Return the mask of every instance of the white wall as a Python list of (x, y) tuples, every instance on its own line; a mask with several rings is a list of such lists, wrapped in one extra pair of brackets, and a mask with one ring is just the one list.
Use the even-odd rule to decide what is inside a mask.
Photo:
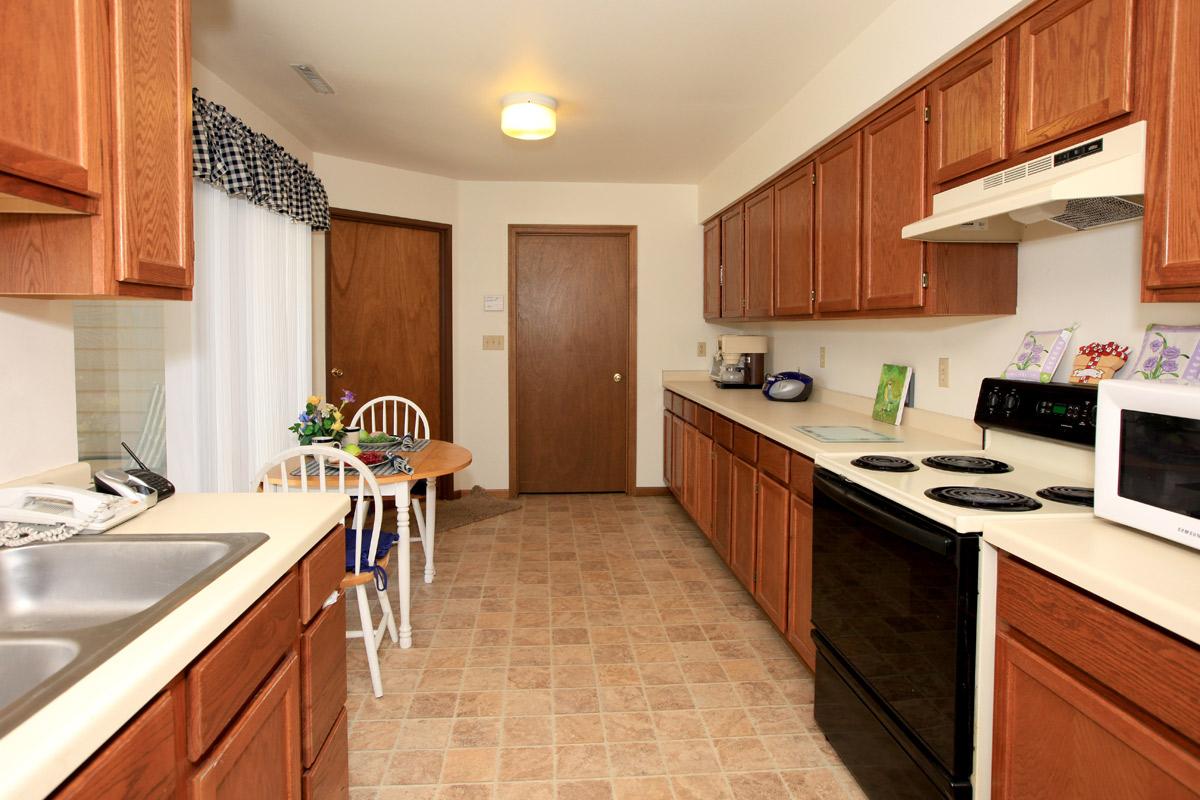
[[(1080, 324), (1054, 380), (1066, 382), (1077, 347), (1092, 342), (1113, 340), (1132, 347), (1131, 363), (1137, 355), (1146, 326), (1151, 323), (1200, 324), (1200, 304), (1140, 304), (1141, 223), (1126, 224), (1024, 243), (1019, 246), (1018, 305), (1016, 316), (904, 320), (785, 321), (743, 326), (748, 331), (760, 331), (771, 335), (772, 369), (801, 369), (829, 388), (861, 395), (874, 395), (882, 362), (914, 366), (915, 403), (918, 407), (962, 417), (972, 417), (980, 380), (998, 375), (1015, 354), (1024, 332)], [(950, 388), (937, 388), (938, 358), (950, 357)], [(818, 347), (827, 346), (827, 368), (818, 368)]]

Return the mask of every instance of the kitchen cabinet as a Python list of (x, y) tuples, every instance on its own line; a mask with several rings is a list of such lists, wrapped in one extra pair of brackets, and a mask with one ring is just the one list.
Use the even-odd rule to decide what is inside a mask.
[(754, 590), (754, 571), (756, 564), (756, 541), (757, 535), (756, 522), (757, 472), (754, 464), (736, 456), (732, 460), (731, 479), (731, 536), (729, 566), (741, 583), (753, 594)]
[(979, 51), (933, 81), (929, 88), (931, 177), (934, 184), (942, 183), (1002, 161), (1008, 157), (1005, 120), (1006, 102), (1007, 39), (1002, 37)]
[(785, 484), (781, 483), (760, 469), (758, 473), (756, 516), (757, 545), (754, 587), (754, 595), (759, 605), (780, 631), (785, 631), (787, 622), (787, 597), (789, 546), (789, 492)]
[(722, 312), (722, 278), (721, 223), (719, 219), (710, 220), (704, 227), (703, 244), (704, 270), (703, 275), (703, 311), (705, 319), (719, 319)]
[(1023, 23), (1017, 33), (1017, 72), (1015, 150), (1022, 152), (1065, 137), (1131, 111), (1132, 107), (1131, 75), (1134, 0), (1059, 0)]
[(813, 511), (811, 502), (796, 494), (791, 494), (789, 504), (789, 561), (786, 638), (809, 668), (815, 670), (816, 652), (812, 636), (811, 616), (812, 608), (812, 533)]
[(925, 215), (926, 94), (922, 91), (886, 111), (866, 126), (863, 132), (863, 245), (862, 306), (868, 310), (919, 308), (924, 304), (925, 264), (926, 245), (922, 242), (902, 239), (901, 228)]
[(765, 318), (771, 313), (773, 273), (775, 258), (774, 252), (775, 194), (773, 185), (768, 187), (747, 200), (744, 205), (745, 255), (745, 302), (743, 316), (749, 318)]
[(1103, 797), (1155, 800), (1200, 797), (1200, 711), (1193, 699), (1200, 695), (1200, 650), (1019, 561), (1002, 556), (998, 569), (995, 701), (993, 735), (993, 796), (1000, 800), (1052, 796), (1068, 800)]
[(684, 432), (685, 481), (681, 503), (687, 512), (695, 519), (697, 515), (696, 507), (698, 486), (696, 468), (696, 458), (699, 434), (695, 427), (685, 423)]
[(721, 285), (721, 318), (740, 318), (744, 316), (746, 300), (745, 291), (744, 212), (740, 204), (721, 215), (720, 219)]
[(713, 468), (713, 448), (712, 439), (704, 434), (697, 428), (688, 427), (690, 447), (688, 475), (691, 488), (691, 503), (688, 509), (701, 532), (711, 540), (712, 536)]
[(728, 448), (721, 446), (714, 446), (713, 463), (713, 513), (711, 541), (716, 552), (726, 564), (730, 563), (731, 554), (733, 501), (733, 467), (734, 457)]
[(775, 258), (773, 302), (771, 312), (773, 316), (807, 316), (813, 313), (814, 292), (813, 273), (813, 209), (815, 176), (813, 163), (809, 162), (777, 183), (775, 187)]
[(679, 416), (674, 416), (671, 421), (672, 473), (671, 488), (672, 492), (679, 501), (683, 502), (686, 473), (685, 443), (686, 427), (684, 421)]
[(821, 312), (857, 311), (860, 307), (861, 243), (862, 221), (862, 159), (863, 135), (861, 129), (820, 152), (815, 159), (815, 257), (816, 311)]
[(673, 416), (668, 410), (664, 410), (663, 415), (663, 471), (664, 485), (671, 491), (673, 491), (673, 452), (672, 439), (673, 423), (672, 425)]

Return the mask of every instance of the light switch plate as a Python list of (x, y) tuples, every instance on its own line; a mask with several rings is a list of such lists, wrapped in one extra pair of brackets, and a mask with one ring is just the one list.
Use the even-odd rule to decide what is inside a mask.
[(484, 295), (484, 311), (493, 312), (504, 311), (504, 295)]
[(482, 350), (489, 350), (500, 351), (504, 349), (504, 335), (484, 335), (483, 337)]

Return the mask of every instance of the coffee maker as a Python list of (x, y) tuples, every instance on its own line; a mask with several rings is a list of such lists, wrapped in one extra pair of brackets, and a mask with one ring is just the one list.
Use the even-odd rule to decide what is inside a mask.
[(767, 337), (754, 335), (740, 335), (724, 334), (717, 337), (717, 351), (713, 358), (710, 376), (719, 388), (761, 388), (765, 378), (765, 355), (767, 351)]

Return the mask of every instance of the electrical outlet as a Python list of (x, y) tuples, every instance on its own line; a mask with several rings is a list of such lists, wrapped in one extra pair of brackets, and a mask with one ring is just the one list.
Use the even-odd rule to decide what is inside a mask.
[(699, 357), (705, 357), (707, 350), (706, 341), (698, 341), (696, 347), (696, 355)]
[(484, 335), (483, 338), (482, 349), (500, 351), (504, 349), (504, 335)]
[(826, 348), (825, 346), (819, 346), (819, 368), (825, 368), (827, 363)]
[(949, 388), (950, 376), (950, 359), (947, 357), (941, 357), (938, 361), (938, 388)]

